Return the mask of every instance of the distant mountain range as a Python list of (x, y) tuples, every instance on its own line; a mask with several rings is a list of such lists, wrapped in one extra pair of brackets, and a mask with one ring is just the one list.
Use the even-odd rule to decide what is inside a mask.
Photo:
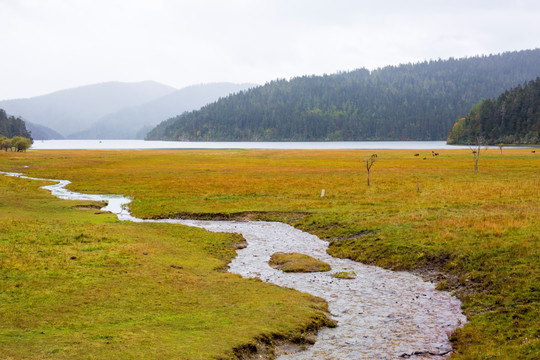
[(194, 110), (208, 103), (234, 92), (253, 87), (253, 84), (237, 84), (223, 83), (191, 86), (180, 90), (152, 81), (132, 83), (110, 82), (63, 90), (49, 94), (26, 99), (17, 99), (0, 101), (0, 108), (5, 109), (7, 113), (22, 117), (35, 140), (65, 138), (72, 139), (129, 139), (144, 138), (147, 132), (161, 121), (184, 112)]
[(162, 121), (185, 112), (195, 110), (222, 97), (257, 85), (252, 84), (213, 83), (212, 84), (196, 85), (177, 90), (139, 106), (128, 107), (102, 117), (89, 128), (70, 135), (70, 138), (79, 139), (143, 139), (149, 131)]
[(148, 134), (147, 138), (153, 140), (225, 141), (306, 141), (412, 140), (446, 140), (455, 121), (469, 112), (472, 105), (484, 99), (494, 97), (511, 88), (540, 76), (540, 48), (494, 55), (432, 61), (396, 66), (389, 66), (372, 71), (365, 69), (320, 76), (304, 76), (287, 80), (279, 80), (221, 99), (198, 110), (183, 114), (162, 123)]
[(31, 137), (35, 140), (60, 139), (64, 139), (64, 136), (52, 129), (43, 125), (39, 125), (25, 120), (26, 128), (31, 132)]

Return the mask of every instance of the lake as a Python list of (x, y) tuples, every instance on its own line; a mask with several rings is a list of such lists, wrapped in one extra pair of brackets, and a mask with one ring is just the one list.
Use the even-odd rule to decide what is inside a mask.
[(412, 149), (425, 150), (452, 149), (469, 148), (464, 146), (447, 145), (445, 141), (363, 141), (325, 142), (188, 142), (166, 141), (122, 140), (36, 140), (30, 149), (41, 150), (59, 150), (78, 149), (82, 150), (99, 149), (216, 149)]

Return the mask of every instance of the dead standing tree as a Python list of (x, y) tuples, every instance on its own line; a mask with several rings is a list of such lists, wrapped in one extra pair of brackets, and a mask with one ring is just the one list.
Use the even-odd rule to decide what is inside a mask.
[(480, 156), (482, 150), (483, 150), (487, 151), (487, 147), (484, 143), (484, 139), (481, 137), (477, 137), (476, 139), (476, 143), (474, 144), (468, 145), (471, 150), (474, 157), (474, 163), (475, 161), (474, 170), (476, 172), (478, 172), (478, 163)]
[(377, 154), (372, 154), (370, 157), (366, 156), (365, 161), (367, 173), (367, 185), (370, 186), (370, 172), (371, 168), (376, 161), (377, 159)]

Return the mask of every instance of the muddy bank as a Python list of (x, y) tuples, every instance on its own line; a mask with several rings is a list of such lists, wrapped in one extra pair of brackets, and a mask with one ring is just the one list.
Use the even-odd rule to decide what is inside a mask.
[[(191, 220), (201, 220), (224, 221), (276, 221), (280, 220), (289, 223), (298, 221), (310, 213), (300, 212), (275, 212), (253, 211), (245, 211), (247, 212), (224, 213), (186, 213), (188, 212), (177, 213), (169, 217), (174, 219)], [(159, 221), (160, 218), (153, 218)]]

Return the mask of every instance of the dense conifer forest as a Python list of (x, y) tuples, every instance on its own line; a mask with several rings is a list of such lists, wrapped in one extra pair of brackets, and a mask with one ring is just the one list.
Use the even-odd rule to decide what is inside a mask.
[(31, 134), (26, 128), (25, 122), (21, 118), (17, 118), (13, 116), (8, 116), (4, 110), (0, 108), (0, 135), (9, 138), (19, 136), (27, 138), (31, 138)]
[(454, 125), (448, 138), (448, 144), (466, 144), (475, 143), (479, 139), (488, 144), (540, 144), (540, 77), (534, 80), (507, 91), (495, 99), (486, 99), (475, 105), (467, 116), (458, 120)]
[(196, 111), (185, 113), (162, 123), (146, 136), (151, 140), (215, 140), (281, 141), (342, 140), (445, 140), (456, 120), (468, 113), (473, 105), (481, 100), (494, 97), (506, 90), (533, 79), (540, 75), (540, 49), (494, 55), (432, 61), (396, 66), (389, 66), (372, 71), (363, 69), (322, 76), (305, 76), (287, 80), (276, 80), (256, 88), (223, 98)]

